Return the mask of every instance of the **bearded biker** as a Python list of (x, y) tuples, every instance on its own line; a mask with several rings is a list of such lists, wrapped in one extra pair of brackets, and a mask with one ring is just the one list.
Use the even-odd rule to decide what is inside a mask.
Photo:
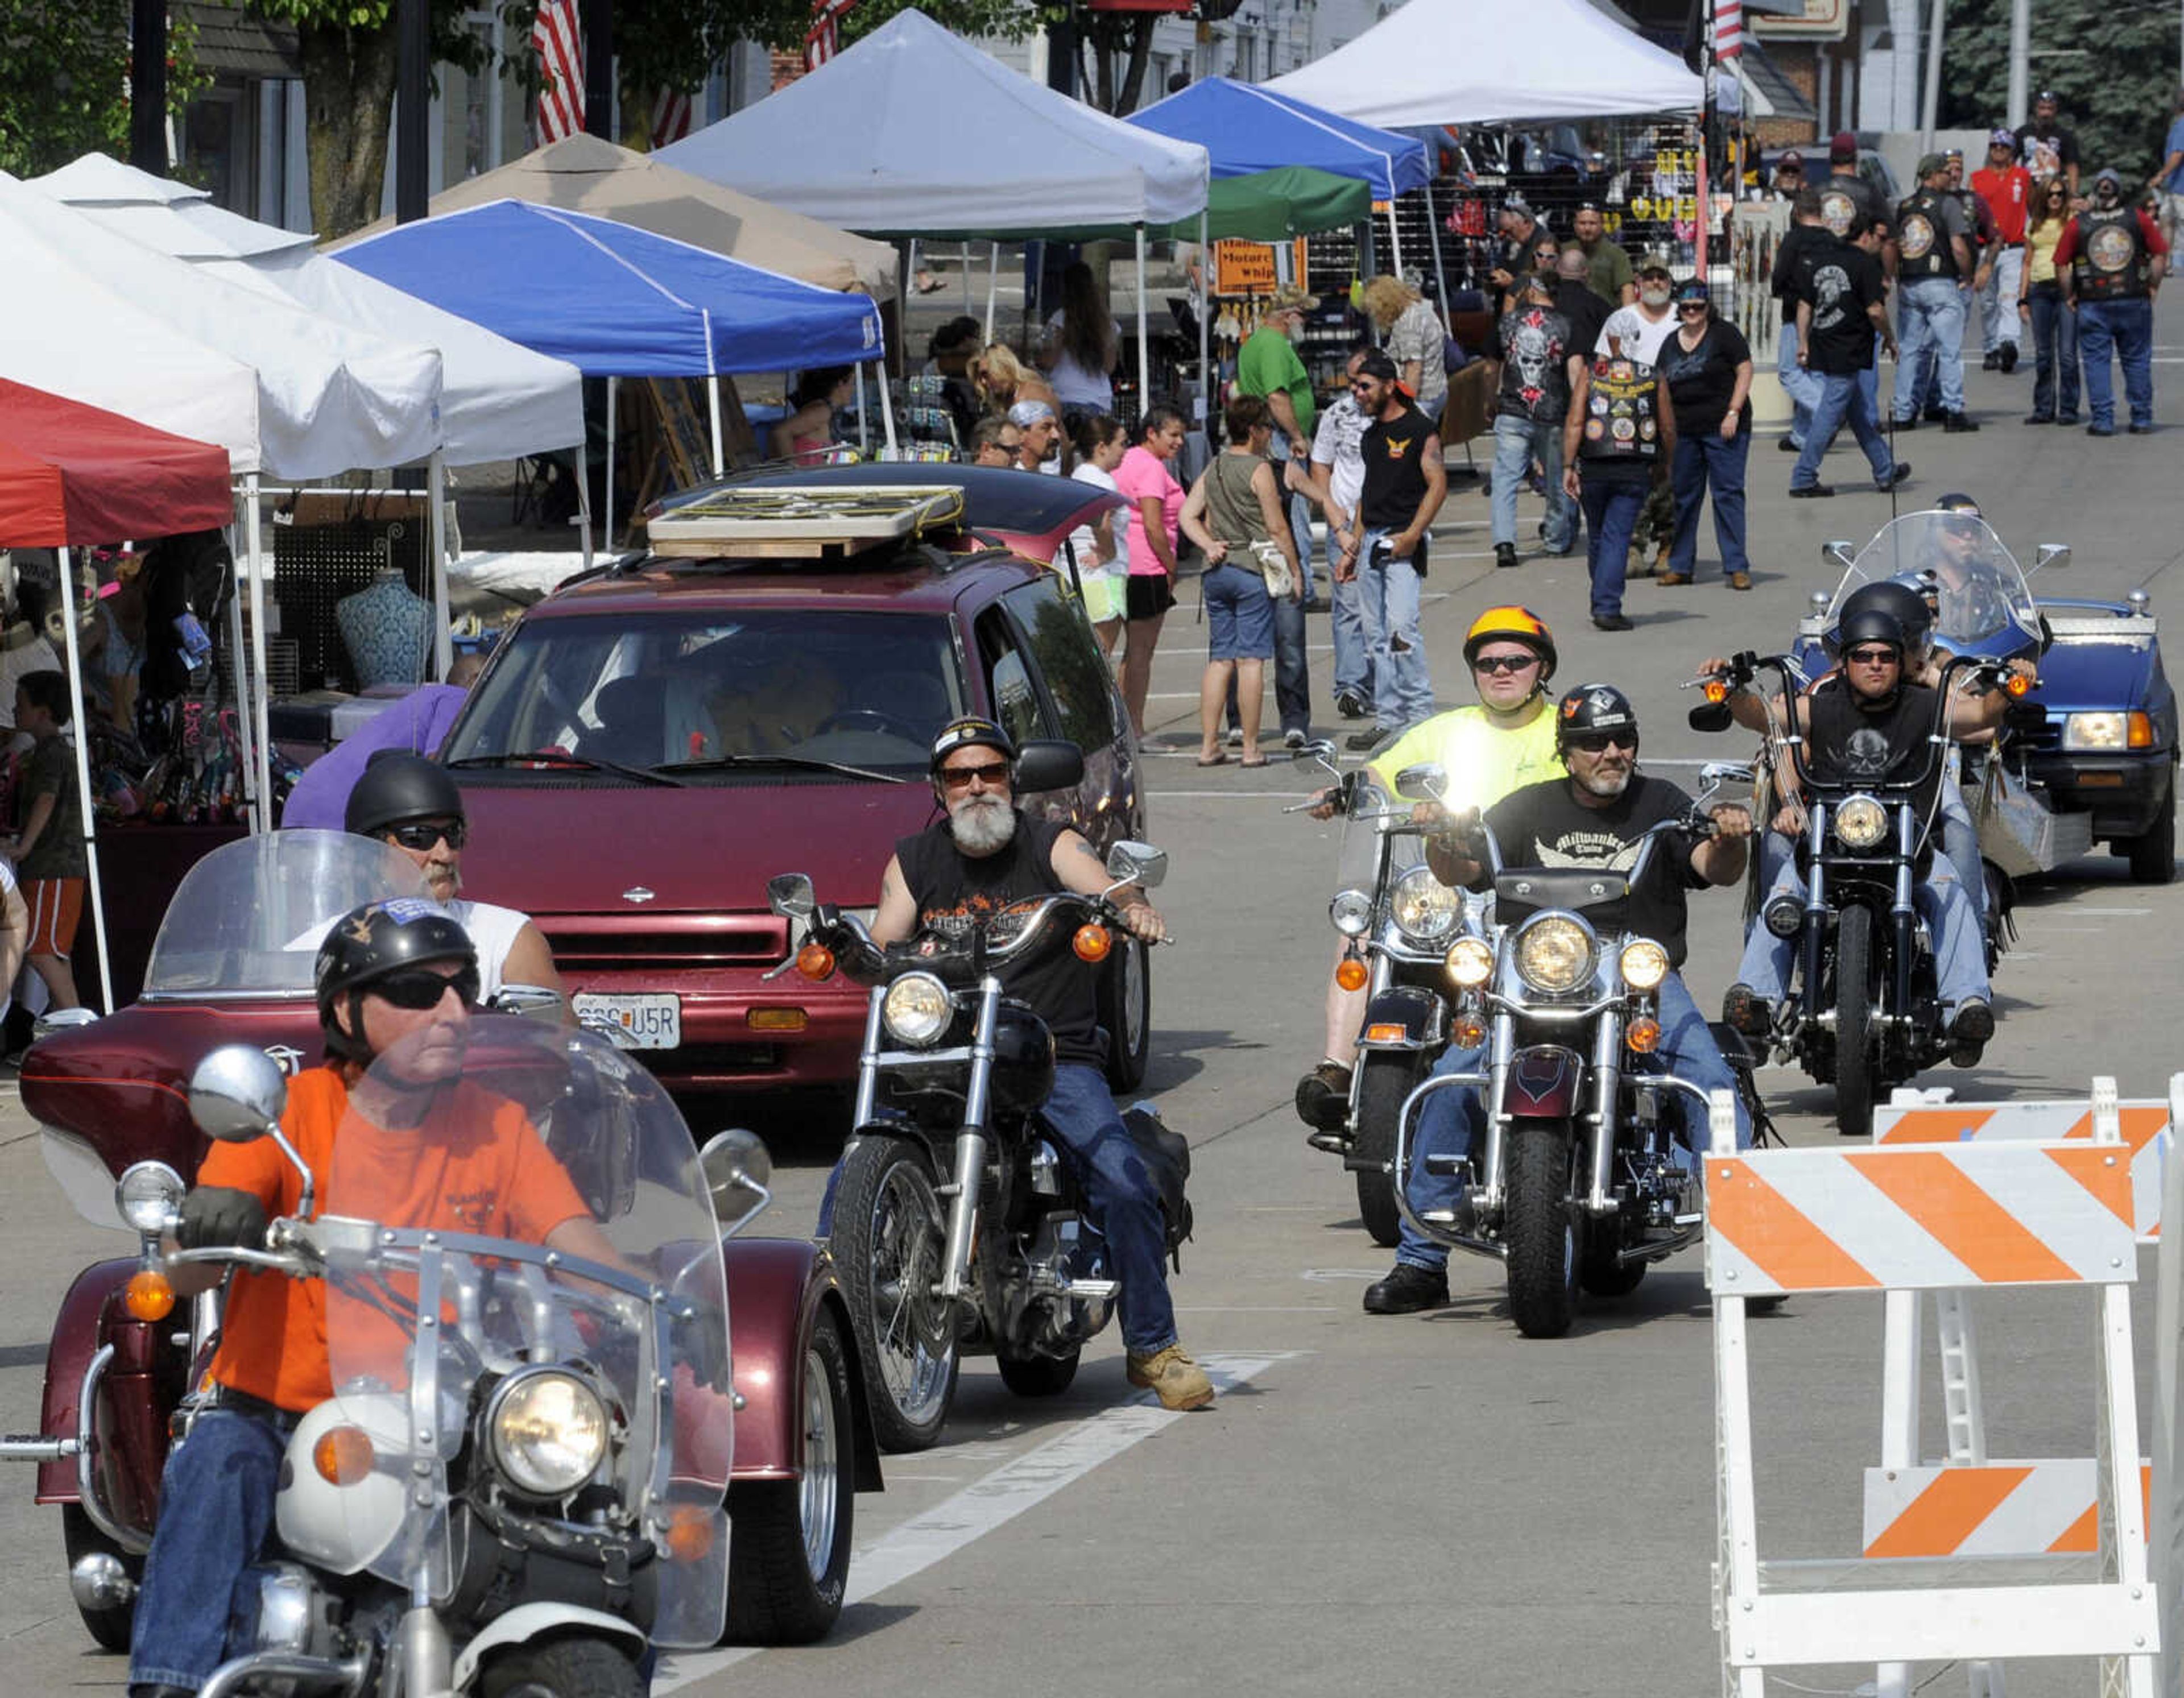
[[(1512, 791), (1483, 815), (1506, 866), (1630, 868), (1638, 860), (1649, 828), (1689, 816), (1693, 800), (1674, 784), (1638, 772), (1639, 727), (1635, 708), (1614, 686), (1587, 683), (1564, 694), (1552, 716), (1556, 745), (1567, 774)], [(1748, 1146), (1752, 1131), (1733, 1074), (1680, 976), (1686, 952), (1686, 890), (1735, 884), (1743, 877), (1752, 821), (1741, 804), (1719, 804), (1711, 809), (1712, 836), (1672, 831), (1649, 858), (1645, 879), (1630, 894), (1629, 928), (1663, 945), (1671, 966), (1658, 990), (1660, 1045), (1641, 1065), (1682, 1077), (1708, 1094), (1727, 1090), (1735, 1104), (1737, 1147)], [(1471, 1174), (1461, 1164), (1453, 1173), (1429, 1172), (1429, 1156), (1447, 1156), (1466, 1164), (1484, 1128), (1485, 1104), (1477, 1089), (1434, 1092), (1420, 1113), (1407, 1191), (1413, 1211), (1446, 1220), (1459, 1233), (1471, 1232)], [(1446, 1249), (1422, 1236), (1407, 1218), (1396, 1267), (1363, 1294), (1366, 1313), (1405, 1315), (1447, 1301)], [(1484, 885), (1491, 873), (1464, 841), (1477, 816), (1457, 817), (1429, 848), (1436, 871), (1451, 884)], [(1707, 1117), (1677, 1092), (1671, 1098), (1696, 1166), (1710, 1137)], [(1478, 1072), (1485, 1053), (1484, 1045), (1450, 1049), (1435, 1066), (1435, 1074)]]
[[(1154, 1183), (1104, 1083), (1094, 969), (1065, 947), (1008, 961), (998, 970), (1007, 993), (1029, 1005), (1047, 1023), (1056, 1043), (1055, 1082), (1043, 1117), (1075, 1157), (1115, 1263), (1128, 1383), (1152, 1389), (1167, 1409), (1193, 1410), (1213, 1400), (1212, 1383), (1178, 1339), (1164, 1263), (1164, 1228)], [(881, 946), (908, 941), (920, 933), (1062, 892), (1100, 896), (1114, 883), (1100, 859), (1078, 832), (1026, 815), (1013, 803), (1015, 743), (1000, 726), (987, 720), (966, 717), (944, 727), (933, 746), (929, 772), (945, 818), (900, 843), (884, 872), (871, 936)], [(1130, 886), (1115, 894), (1124, 926), (1149, 945), (1165, 938), (1165, 924), (1140, 890)]]

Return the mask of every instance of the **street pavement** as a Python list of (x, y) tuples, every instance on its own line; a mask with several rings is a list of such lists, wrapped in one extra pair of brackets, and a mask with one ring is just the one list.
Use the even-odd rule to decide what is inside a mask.
[[(1318, 780), (1280, 759), (1254, 772), (1192, 765), (1203, 633), (1188, 605), (1170, 617), (1150, 718), (1176, 749), (1152, 761), (1150, 833), (1173, 855), (1160, 901), (1178, 939), (1156, 958), (1152, 1099), (1193, 1144), (1198, 1233), (1174, 1286), (1183, 1335), (1224, 1386), (1210, 1411), (1169, 1417), (1125, 1386), (1115, 1332), (1095, 1341), (1072, 1389), (1045, 1404), (1013, 1400), (985, 1361), (970, 1363), (943, 1444), (887, 1463), (887, 1492), (861, 1499), (851, 1606), (822, 1646), (675, 1659), (659, 1684), (702, 1695), (961, 1694), (969, 1698), (1072, 1689), (1149, 1694), (1436, 1690), (1645, 1697), (1718, 1690), (1708, 1583), (1715, 1538), (1710, 1325), (1696, 1253), (1654, 1270), (1630, 1299), (1591, 1305), (1567, 1339), (1527, 1343), (1510, 1326), (1496, 1267), (1458, 1258), (1448, 1308), (1414, 1318), (1364, 1317), (1358, 1295), (1390, 1262), (1358, 1228), (1350, 1182), (1334, 1159), (1307, 1150), (1290, 1105), (1294, 1078), (1318, 1055), (1336, 828), (1280, 812)], [(1485, 606), (1521, 598), (1557, 630), (1563, 685), (1602, 678), (1628, 688), (1644, 717), (1646, 764), (1688, 781), (1702, 760), (1747, 755), (1749, 739), (1691, 732), (1680, 682), (1702, 654), (1785, 647), (1809, 592), (1833, 587), (1820, 543), (1866, 538), (1890, 514), (1847, 443), (1829, 461), (1833, 502), (1786, 501), (1789, 457), (1763, 433), (1750, 461), (1754, 591), (1726, 590), (1707, 526), (1694, 586), (1630, 585), (1631, 635), (1591, 628), (1582, 561), (1536, 556), (1537, 499), (1522, 503), (1523, 566), (1496, 572), (1478, 485), (1459, 482), (1438, 527), (1424, 628), (1443, 701), (1467, 699), (1457, 645)], [(2083, 1094), (2093, 1072), (2118, 1075), (2126, 1096), (2158, 1096), (2184, 1058), (2165, 1005), (2181, 988), (2170, 940), (2184, 927), (2184, 887), (2137, 887), (2106, 856), (2026, 892), (1997, 990), (2001, 1029), (1981, 1067), (1922, 1078), (1980, 1100)], [(2020, 559), (2045, 540), (2076, 545), (2046, 592), (2149, 590), (2157, 612), (2181, 590), (2176, 432), (2103, 442), (2016, 423), (2030, 401), (2030, 365), (2011, 378), (1970, 375), (1979, 436), (1907, 435), (1906, 512), (1953, 488), (1973, 493)], [(1858, 1548), (1861, 1469), (1878, 1461), (1880, 1303), (1848, 1297), (1799, 1300), (1752, 1327), (1763, 1552), (1847, 1556)], [(75, 1267), (128, 1244), (76, 1221), (41, 1165), (33, 1130), (14, 1105), (0, 1120), (0, 1189), (10, 1272), (0, 1285), (0, 1426), (34, 1424), (47, 1321)], [(2089, 1302), (2000, 1298), (1981, 1309), (1992, 1450), (2005, 1456), (2091, 1455), (2093, 1406)], [(0, 1504), (0, 1640), (14, 1690), (114, 1690), (123, 1663), (91, 1651), (68, 1599), (56, 1512), (31, 1506), (25, 1469)], [(1695, 897), (1689, 977), (1702, 1007), (1717, 1006), (1738, 949), (1736, 893)], [(807, 1125), (785, 1141), (773, 1233), (811, 1229), (833, 1135)], [(1832, 1144), (1825, 1096), (1792, 1070), (1769, 1069), (1765, 1093), (1792, 1143)], [(2089, 1667), (2021, 1664), (2008, 1672), (2018, 1695), (2088, 1690)], [(1774, 1691), (1854, 1692), (1871, 1669), (1802, 1670)], [(2157, 381), (2184, 378), (2184, 317), (2170, 309)], [(1315, 702), (1332, 733), (1325, 619), (1312, 620)], [(2153, 1359), (2150, 1283), (2139, 1292), (2141, 1383)], [(1929, 1364), (1926, 1452), (1939, 1451), (1939, 1394)], [(1963, 1672), (1923, 1667), (1936, 1692), (1955, 1690)], [(706, 1104), (693, 1117), (716, 1127), (733, 1111)]]

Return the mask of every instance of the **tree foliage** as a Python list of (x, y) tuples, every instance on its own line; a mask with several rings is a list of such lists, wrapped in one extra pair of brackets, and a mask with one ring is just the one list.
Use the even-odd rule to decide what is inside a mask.
[[(18, 175), (42, 175), (88, 152), (104, 150), (125, 157), (129, 137), (130, 0), (11, 0), (0, 7), (0, 169)], [(198, 72), (193, 50), (193, 31), (179, 18), (170, 22), (167, 106), (177, 116), (207, 79)]]
[[(2143, 181), (2159, 164), (2177, 85), (2176, 12), (2174, 5), (2121, 0), (2032, 0), (2031, 16), (2031, 87), (2053, 90), (2059, 97), (2063, 124), (2078, 135), (2085, 183), (2101, 168), (2114, 166), (2130, 188)], [(1950, 0), (1942, 63), (1942, 97), (1939, 117), (1944, 127), (1991, 129), (2001, 124), (2007, 111), (2011, 0)]]

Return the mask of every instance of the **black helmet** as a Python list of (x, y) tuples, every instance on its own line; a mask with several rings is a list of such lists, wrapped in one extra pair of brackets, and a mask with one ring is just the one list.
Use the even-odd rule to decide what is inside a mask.
[(1619, 688), (1605, 683), (1588, 683), (1574, 688), (1561, 699), (1556, 717), (1556, 744), (1557, 752), (1566, 754), (1570, 739), (1592, 732), (1625, 731), (1635, 740), (1640, 726), (1634, 705)]
[(986, 747), (995, 750), (1012, 765), (1019, 754), (1016, 744), (1005, 729), (994, 721), (974, 715), (956, 719), (942, 729), (931, 747), (928, 771), (937, 780), (945, 758), (956, 750), (967, 747)]
[[(1934, 614), (1925, 596), (1913, 586), (1892, 580), (1864, 584), (1843, 599), (1831, 645), (1838, 654), (1861, 641), (1884, 640), (1897, 642), (1900, 649), (1908, 651), (1924, 649)], [(1861, 636), (1852, 635), (1852, 622), (1864, 614), (1881, 613), (1894, 621), (1895, 636), (1881, 637), (1869, 632)]]
[(393, 827), (410, 821), (465, 817), (461, 792), (447, 769), (429, 759), (404, 752), (394, 752), (373, 758), (351, 791), (345, 809), (344, 829), (352, 833), (374, 837)]
[[(371, 983), (389, 975), (428, 961), (458, 961), (475, 975), (477, 965), (475, 947), (464, 928), (439, 905), (423, 898), (404, 897), (364, 904), (334, 923), (320, 944), (315, 964), (315, 1002), (329, 1052), (365, 1063), (370, 1060), (370, 1051), (362, 1037), (361, 994)], [(335, 1018), (336, 1003), (346, 993), (353, 1036), (342, 1031)]]
[(1897, 612), (1876, 602), (1852, 610), (1847, 603), (1837, 626), (1836, 643), (1838, 652), (1846, 654), (1863, 643), (1880, 643), (1894, 647), (1901, 657), (1910, 648), (1903, 621)]
[(1942, 495), (1935, 504), (1935, 510), (1981, 516), (1981, 510), (1975, 500), (1968, 494), (1961, 492), (1953, 492)]

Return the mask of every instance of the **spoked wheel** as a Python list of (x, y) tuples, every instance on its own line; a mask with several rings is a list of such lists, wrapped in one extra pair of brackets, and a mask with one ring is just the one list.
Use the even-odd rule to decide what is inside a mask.
[(1835, 1086), (1838, 1131), (1842, 1137), (1869, 1138), (1880, 1058), (1876, 1055), (1873, 1010), (1872, 915), (1869, 910), (1852, 903), (1844, 907), (1837, 920), (1835, 966), (1836, 1011)]
[(922, 1151), (899, 1138), (866, 1138), (855, 1141), (845, 1154), (833, 1211), (833, 1253), (841, 1270), (859, 1351), (867, 1373), (875, 1437), (884, 1451), (913, 1451), (929, 1448), (938, 1439), (952, 1400), (960, 1362), (953, 1306), (936, 1293), (944, 1249), (944, 1219)]
[(841, 1612), (850, 1559), (855, 1467), (850, 1353), (833, 1311), (822, 1309), (805, 1347), (797, 1479), (737, 1481), (730, 1489), (731, 1561), (727, 1640), (745, 1644), (807, 1644), (824, 1636)]
[(1580, 1267), (1579, 1227), (1570, 1200), (1574, 1142), (1568, 1127), (1542, 1123), (1518, 1127), (1507, 1147), (1503, 1230), (1507, 1249), (1507, 1281), (1512, 1315), (1521, 1333), (1530, 1338), (1554, 1338), (1566, 1333), (1574, 1320)]
[(1406, 1051), (1362, 1055), (1352, 1146), (1352, 1158), (1373, 1164), (1354, 1170), (1357, 1202), (1362, 1222), (1376, 1245), (1392, 1247), (1400, 1242), (1401, 1222), (1391, 1172), (1397, 1122), (1401, 1106), (1423, 1075), (1423, 1058)]
[(1144, 1083), (1149, 1064), (1150, 1022), (1150, 947), (1138, 938), (1121, 936), (1110, 967), (1100, 981), (1100, 1019), (1111, 1038), (1106, 1074), (1111, 1090), (1134, 1091)]

